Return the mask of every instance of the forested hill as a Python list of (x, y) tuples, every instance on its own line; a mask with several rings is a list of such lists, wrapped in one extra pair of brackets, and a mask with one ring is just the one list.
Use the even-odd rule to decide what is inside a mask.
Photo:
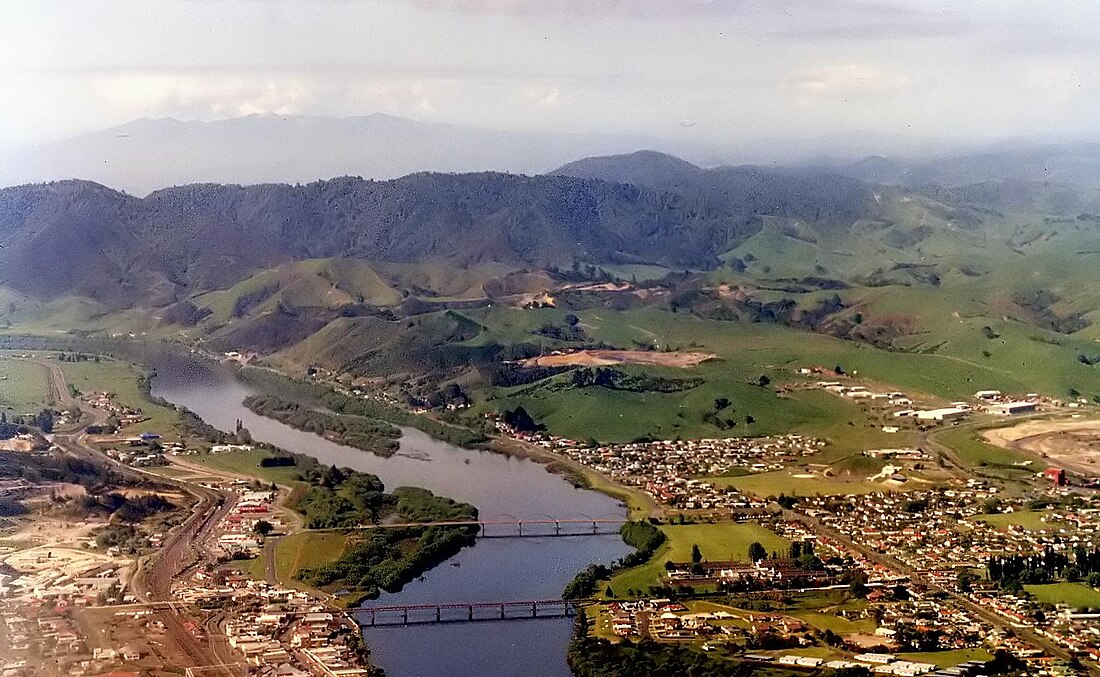
[(162, 305), (204, 290), (225, 288), (259, 270), (307, 258), (348, 257), (371, 261), (404, 262), (438, 260), (458, 266), (491, 262), (531, 268), (589, 263), (652, 263), (678, 269), (715, 268), (721, 255), (760, 230), (762, 214), (841, 221), (876, 212), (872, 188), (847, 179), (839, 179), (852, 187), (841, 194), (830, 191), (832, 208), (821, 206), (822, 176), (759, 180), (752, 185), (728, 190), (720, 199), (702, 190), (687, 191), (568, 176), (525, 176), (491, 173), (453, 175), (422, 173), (388, 181), (341, 178), (302, 185), (269, 184), (252, 186), (200, 184), (169, 188), (139, 199), (90, 182), (68, 181), (0, 189), (0, 284), (43, 299), (70, 294), (91, 298), (110, 307)]

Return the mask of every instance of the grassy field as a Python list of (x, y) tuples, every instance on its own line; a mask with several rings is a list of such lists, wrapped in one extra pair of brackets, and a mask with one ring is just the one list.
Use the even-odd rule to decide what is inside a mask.
[(277, 580), (284, 582), (292, 580), (301, 569), (322, 566), (338, 559), (346, 546), (348, 538), (345, 534), (331, 532), (317, 533), (308, 532), (293, 534), (282, 539), (275, 545), (275, 563)]
[(928, 488), (927, 483), (912, 480), (900, 485), (869, 481), (861, 477), (826, 477), (822, 476), (800, 477), (803, 473), (795, 471), (775, 471), (739, 477), (727, 477), (711, 478), (707, 480), (719, 486), (732, 486), (744, 493), (765, 497), (785, 494), (789, 496), (844, 495), (858, 495), (877, 492), (902, 492)]
[[(1042, 470), (1048, 465), (1031, 455), (989, 444), (979, 437), (980, 433), (974, 426), (960, 426), (935, 434), (936, 441), (952, 449), (963, 463), (973, 468), (982, 467), (997, 469), (1020, 474), (1031, 474)], [(1021, 464), (1031, 461), (1027, 466)]]
[(48, 404), (48, 391), (45, 369), (39, 365), (4, 356), (0, 358), (0, 411), (18, 415), (38, 412)]
[(118, 401), (126, 406), (141, 409), (150, 420), (130, 427), (126, 432), (156, 432), (169, 439), (179, 438), (178, 417), (174, 410), (156, 405), (146, 400), (139, 388), (139, 379), (142, 374), (136, 366), (112, 358), (102, 357), (98, 363), (91, 360), (80, 362), (58, 362), (69, 384), (84, 393), (108, 391), (116, 395)]
[(259, 556), (251, 559), (232, 560), (231, 564), (239, 568), (255, 580), (266, 581), (266, 570), (263, 557)]
[(1041, 519), (1050, 513), (1043, 511), (1017, 511), (1017, 512), (978, 516), (973, 519), (984, 522), (999, 529), (1004, 529), (1010, 526), (1019, 526), (1030, 531), (1054, 531), (1062, 529), (1072, 530), (1075, 526), (1066, 522), (1045, 522)]
[(259, 465), (261, 459), (270, 456), (270, 452), (255, 450), (249, 451), (234, 451), (217, 454), (207, 453), (186, 457), (188, 462), (208, 467), (212, 469), (261, 479), (268, 482), (274, 482), (278, 484), (292, 486), (297, 483), (298, 470), (295, 466), (283, 467), (272, 467), (266, 468)]
[(987, 650), (979, 648), (943, 651), (896, 654), (900, 660), (916, 662), (932, 663), (940, 667), (951, 667), (970, 660), (987, 661), (994, 657)]
[(617, 595), (625, 595), (629, 589), (646, 591), (649, 586), (661, 584), (664, 574), (664, 563), (669, 560), (683, 562), (690, 561), (692, 546), (697, 544), (704, 558), (710, 560), (738, 560), (747, 561), (749, 544), (758, 541), (769, 551), (787, 552), (789, 542), (760, 525), (753, 523), (718, 523), (720, 524), (670, 525), (661, 527), (667, 539), (649, 562), (617, 574), (610, 583)]
[(862, 618), (851, 620), (831, 613), (819, 612), (798, 612), (790, 614), (823, 632), (829, 630), (839, 635), (844, 635), (860, 633), (871, 633), (878, 627), (873, 618)]
[(1054, 583), (1041, 585), (1025, 585), (1025, 589), (1035, 597), (1038, 601), (1053, 604), (1064, 604), (1074, 608), (1100, 608), (1100, 591), (1080, 583)]

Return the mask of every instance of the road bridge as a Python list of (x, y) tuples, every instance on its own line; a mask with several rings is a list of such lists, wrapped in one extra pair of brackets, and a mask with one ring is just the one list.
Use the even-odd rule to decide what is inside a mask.
[(479, 538), (550, 537), (605, 535), (616, 534), (625, 520), (621, 518), (547, 518), (482, 520), (460, 520), (425, 522), (405, 522), (364, 525), (342, 529), (314, 529), (309, 531), (345, 531), (350, 530), (367, 531), (389, 529), (421, 528), (435, 526), (458, 527), (477, 527)]
[(470, 603), (428, 603), (401, 605), (365, 606), (349, 609), (361, 624), (368, 627), (402, 625), (520, 620), (536, 618), (556, 618), (573, 616), (578, 608), (592, 602), (592, 600), (576, 600), (555, 599), (549, 600), (498, 601)]

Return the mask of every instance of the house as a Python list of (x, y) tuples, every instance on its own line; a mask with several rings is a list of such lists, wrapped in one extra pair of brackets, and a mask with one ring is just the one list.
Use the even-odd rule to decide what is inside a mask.
[(1067, 483), (1066, 474), (1063, 468), (1049, 467), (1043, 473), (1044, 478), (1052, 482), (1056, 486), (1065, 486)]

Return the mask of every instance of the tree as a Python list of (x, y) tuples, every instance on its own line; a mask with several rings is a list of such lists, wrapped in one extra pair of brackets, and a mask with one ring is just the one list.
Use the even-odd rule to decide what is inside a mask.
[(751, 561), (756, 562), (765, 559), (767, 556), (767, 552), (764, 546), (759, 542), (752, 542), (748, 548), (748, 556)]
[(268, 536), (274, 529), (274, 525), (265, 520), (260, 520), (255, 523), (253, 530), (254, 532), (263, 537)]
[(800, 558), (802, 554), (802, 543), (798, 541), (795, 541), (790, 544), (789, 556), (791, 559), (796, 560)]
[(43, 433), (50, 433), (53, 431), (54, 421), (54, 417), (53, 412), (47, 409), (43, 409), (36, 417), (35, 424)]
[(762, 388), (765, 388), (769, 386), (771, 382), (771, 380), (769, 376), (765, 374), (761, 374), (757, 380), (757, 385)]
[(692, 549), (691, 555), (691, 559), (692, 563), (698, 563), (702, 561), (702, 556), (700, 548), (697, 544), (693, 544)]
[(958, 572), (956, 585), (960, 593), (970, 593), (973, 588), (973, 584), (976, 579), (975, 575), (971, 572), (965, 569)]

